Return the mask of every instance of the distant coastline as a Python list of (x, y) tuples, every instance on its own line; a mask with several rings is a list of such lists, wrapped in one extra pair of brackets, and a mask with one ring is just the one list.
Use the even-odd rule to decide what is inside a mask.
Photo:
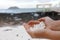
[[(21, 8), (14, 6), (12, 7), (7, 8), (9, 9), (0, 9), (0, 13), (21, 13), (32, 12), (37, 12), (38, 11), (37, 8)], [(43, 8), (39, 8), (39, 12), (43, 11)]]
[(11, 10), (17, 9), (21, 9), (15, 6), (12, 7), (7, 8), (9, 9), (13, 9)]

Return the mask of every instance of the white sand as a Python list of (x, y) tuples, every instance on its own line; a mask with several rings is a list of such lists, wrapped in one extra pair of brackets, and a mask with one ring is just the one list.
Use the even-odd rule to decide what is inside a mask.
[(34, 26), (29, 29), (32, 31), (36, 31), (40, 30), (40, 31), (44, 30), (45, 26), (44, 22), (40, 22), (39, 24), (35, 24)]
[[(18, 25), (15, 27), (8, 27), (10, 26), (4, 27), (0, 27), (0, 40), (29, 40), (27, 39), (34, 40), (42, 40), (42, 39), (34, 39), (36, 38), (32, 39), (28, 33), (26, 31), (22, 25)], [(43, 40), (46, 40), (44, 38)]]
[(7, 27), (9, 26), (5, 27), (1, 27), (0, 30), (0, 40), (26, 40), (31, 39), (31, 38), (25, 30), (23, 26), (17, 25), (17, 27), (13, 28), (15, 27)]

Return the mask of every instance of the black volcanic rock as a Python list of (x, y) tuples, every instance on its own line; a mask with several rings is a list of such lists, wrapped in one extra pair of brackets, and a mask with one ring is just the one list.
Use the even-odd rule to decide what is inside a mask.
[(7, 8), (10, 9), (21, 9), (15, 6)]

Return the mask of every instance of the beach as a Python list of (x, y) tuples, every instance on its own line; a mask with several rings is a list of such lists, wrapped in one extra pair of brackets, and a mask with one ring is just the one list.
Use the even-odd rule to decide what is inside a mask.
[(7, 27), (3, 26), (5, 27), (0, 27), (0, 40), (49, 40), (47, 39), (43, 39), (37, 38), (33, 38), (28, 34), (23, 26), (24, 25), (15, 25), (14, 27), (6, 26)]

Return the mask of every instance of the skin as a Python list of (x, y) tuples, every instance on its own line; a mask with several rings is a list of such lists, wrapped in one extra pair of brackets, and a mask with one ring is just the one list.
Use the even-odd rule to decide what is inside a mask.
[[(31, 36), (31, 37), (36, 38), (48, 38), (54, 40), (60, 40), (60, 20), (58, 20), (56, 21), (48, 17), (44, 17), (42, 18), (41, 18), (37, 20), (32, 20), (25, 24), (24, 26), (26, 30)], [(34, 24), (39, 24), (42, 20), (44, 22), (46, 27), (45, 28), (44, 30), (40, 31), (41, 30), (36, 31), (32, 31), (31, 32), (30, 27), (33, 27)]]

